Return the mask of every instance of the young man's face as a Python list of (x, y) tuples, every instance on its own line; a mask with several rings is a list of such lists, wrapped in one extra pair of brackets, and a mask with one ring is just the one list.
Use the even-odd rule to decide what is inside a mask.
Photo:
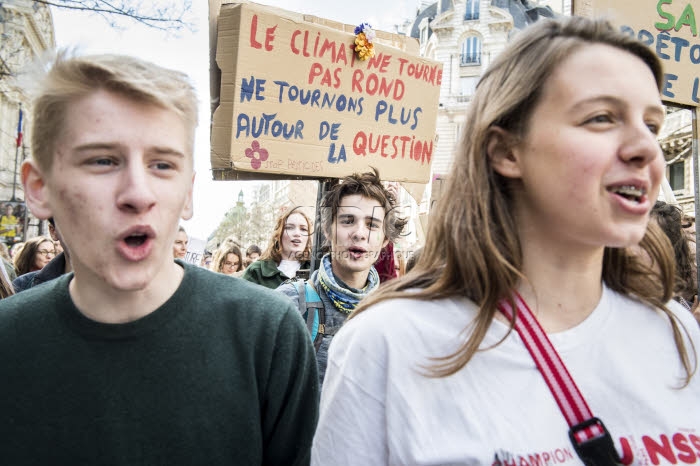
[(381, 250), (387, 243), (384, 232), (384, 226), (385, 210), (377, 200), (359, 195), (349, 195), (341, 199), (339, 209), (331, 227), (330, 236), (332, 252), (332, 268), (334, 275), (347, 284), (355, 288), (361, 288), (365, 286), (370, 268), (379, 257)]
[(186, 129), (182, 120), (173, 112), (151, 105), (145, 105), (107, 91), (98, 91), (67, 106), (63, 130), (55, 145), (52, 168), (45, 174), (32, 163), (23, 167), (23, 179), (32, 211), (39, 217), (54, 216), (71, 256), (77, 282), (86, 281), (118, 291), (133, 291), (162, 286), (163, 281), (172, 277), (172, 247), (180, 218), (189, 219), (192, 215), (193, 170)]

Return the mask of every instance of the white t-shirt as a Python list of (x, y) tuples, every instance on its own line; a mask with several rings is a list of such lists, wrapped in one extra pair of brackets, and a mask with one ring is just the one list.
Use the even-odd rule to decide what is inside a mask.
[[(320, 466), (347, 465), (581, 465), (568, 437), (568, 426), (551, 393), (515, 330), (497, 347), (478, 353), (465, 367), (450, 377), (436, 378), (423, 375), (434, 362), (430, 358), (451, 355), (466, 336), (463, 330), (476, 315), (477, 307), (466, 299), (448, 299), (428, 302), (404, 299), (383, 302), (347, 322), (336, 336), (330, 348), (328, 366), (322, 391), (320, 418), (312, 449), (312, 464)], [(689, 385), (681, 389), (683, 371), (666, 316), (605, 288), (599, 305), (585, 321), (570, 330), (548, 335), (595, 415), (605, 423), (625, 464), (644, 465), (671, 464), (700, 464), (700, 372), (693, 377)], [(700, 351), (700, 328), (690, 313), (675, 303), (669, 304), (688, 331), (696, 349)], [(508, 326), (496, 320), (488, 331), (483, 347), (495, 344), (508, 331)]]
[(296, 276), (296, 272), (300, 269), (301, 265), (300, 261), (282, 260), (281, 261), (277, 268), (289, 278), (293, 278)]

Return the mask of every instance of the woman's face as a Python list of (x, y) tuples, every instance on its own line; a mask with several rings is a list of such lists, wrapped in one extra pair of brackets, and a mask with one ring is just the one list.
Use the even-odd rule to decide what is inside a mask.
[(240, 262), (240, 258), (236, 254), (232, 253), (228, 253), (224, 262), (222, 266), (222, 273), (229, 275), (233, 274), (238, 271)]
[(34, 265), (33, 263), (34, 270), (40, 270), (54, 258), (56, 254), (53, 241), (43, 241), (39, 246), (35, 254), (34, 259)]
[(652, 72), (641, 59), (627, 52), (602, 44), (581, 46), (558, 66), (543, 86), (540, 101), (531, 113), (527, 132), (523, 139), (494, 159), (490, 150), (495, 170), (507, 177), (520, 179), (523, 187), (513, 195), (522, 244), (535, 240), (542, 244), (563, 246), (563, 250), (581, 246), (594, 248), (631, 246), (638, 243), (645, 233), (650, 211), (657, 197), (664, 168), (662, 153), (656, 138), (664, 119), (664, 112)]
[(173, 245), (173, 257), (175, 258), (184, 259), (187, 252), (188, 238), (186, 233), (182, 231), (178, 231), (175, 238)]
[(309, 237), (309, 229), (305, 218), (302, 214), (294, 213), (287, 218), (282, 235), (282, 260), (299, 260), (306, 247)]

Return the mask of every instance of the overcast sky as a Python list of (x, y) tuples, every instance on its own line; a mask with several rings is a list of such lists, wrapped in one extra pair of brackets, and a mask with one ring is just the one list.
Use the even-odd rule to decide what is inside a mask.
[[(184, 71), (190, 75), (197, 89), (200, 101), (200, 123), (196, 137), (195, 156), (195, 168), (197, 172), (194, 195), (195, 212), (193, 219), (184, 223), (189, 235), (204, 239), (216, 228), (225, 213), (235, 202), (239, 191), (243, 188), (249, 200), (254, 182), (211, 181), (209, 157), (209, 86), (208, 2), (204, 0), (192, 0), (196, 31), (180, 33), (178, 37), (148, 28), (133, 22), (120, 22), (120, 29), (112, 29), (98, 16), (67, 10), (53, 10), (56, 42), (59, 47), (73, 47), (79, 50), (92, 53), (121, 53), (135, 55), (163, 66)], [(417, 0), (359, 0), (347, 1), (325, 0), (263, 0), (256, 2), (350, 24), (358, 24), (364, 21), (371, 23), (375, 28), (393, 32), (393, 26), (416, 14)]]

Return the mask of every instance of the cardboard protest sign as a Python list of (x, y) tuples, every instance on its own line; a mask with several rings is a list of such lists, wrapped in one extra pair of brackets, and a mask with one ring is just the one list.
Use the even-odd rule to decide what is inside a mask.
[(198, 238), (190, 237), (188, 243), (187, 252), (184, 261), (190, 264), (194, 265), (199, 266), (205, 250), (206, 241)]
[(442, 74), (442, 65), (406, 51), (375, 42), (375, 56), (365, 61), (359, 60), (354, 50), (355, 33), (329, 26), (323, 21), (313, 21), (294, 13), (250, 3), (221, 5), (217, 23), (216, 62), (221, 72), (219, 101), (213, 117), (211, 144), (211, 163), (219, 179), (227, 179), (226, 170), (253, 172), (257, 174), (276, 174), (288, 177), (337, 178), (375, 166), (386, 180), (426, 183), (429, 179), (431, 162), (435, 147), (437, 110)]
[(621, 30), (643, 41), (654, 50), (663, 63), (665, 76), (662, 92), (663, 100), (696, 107), (700, 105), (700, 4), (695, 0), (577, 0), (574, 4), (574, 14), (582, 16), (596, 17), (601, 16), (606, 17), (619, 26)]

